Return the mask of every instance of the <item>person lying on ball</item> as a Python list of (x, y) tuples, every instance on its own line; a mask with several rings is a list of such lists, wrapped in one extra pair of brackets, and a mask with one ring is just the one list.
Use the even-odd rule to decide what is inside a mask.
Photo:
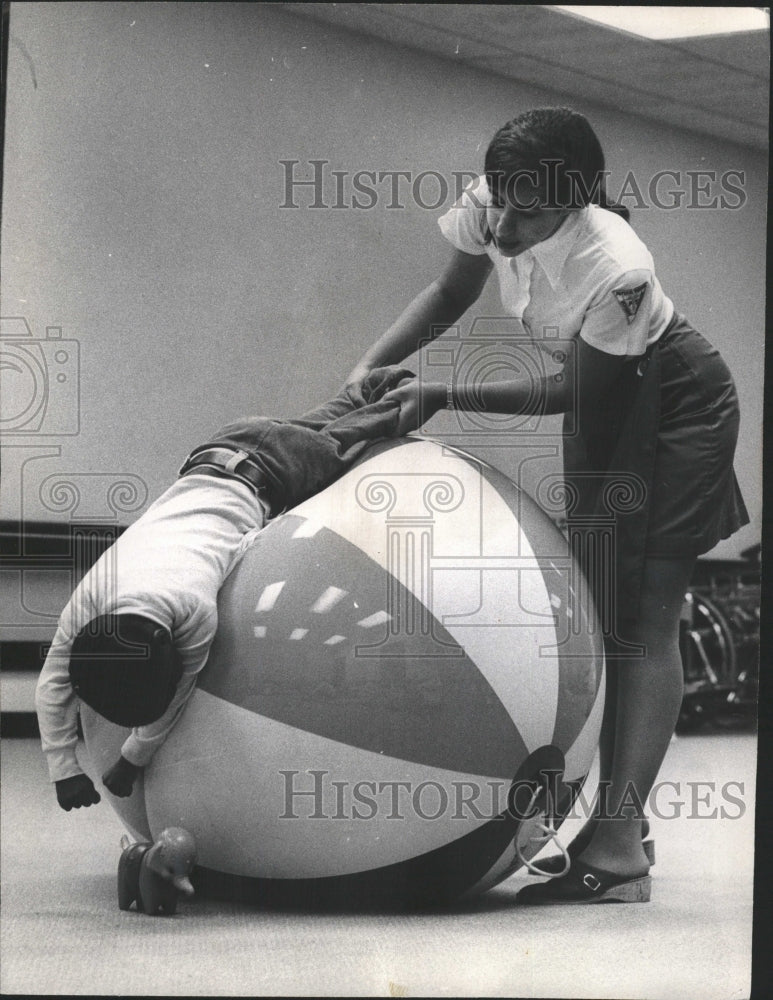
[(206, 660), (217, 628), (217, 598), (220, 587), (266, 522), (331, 484), (373, 441), (397, 436), (401, 404), (382, 397), (414, 374), (403, 367), (374, 368), (361, 387), (347, 387), (335, 399), (292, 421), (250, 416), (220, 429), (211, 441), (189, 454), (175, 483), (102, 555), (78, 585), (62, 614), (35, 691), (42, 746), (59, 804), (65, 811), (98, 803), (101, 797), (76, 757), (78, 705), (81, 701), (112, 723), (133, 730), (122, 745), (120, 757), (101, 777), (106, 788), (115, 796), (130, 796), (136, 779), (179, 720)]

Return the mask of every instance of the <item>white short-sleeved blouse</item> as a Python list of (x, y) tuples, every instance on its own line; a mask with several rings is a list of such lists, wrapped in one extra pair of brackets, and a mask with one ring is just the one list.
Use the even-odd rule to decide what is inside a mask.
[(484, 175), (470, 184), (459, 200), (437, 221), (444, 236), (457, 250), (476, 255), (488, 254), (497, 272), (504, 310), (520, 320), (534, 342), (580, 337), (595, 348), (614, 355), (635, 357), (644, 353), (648, 345), (658, 340), (675, 313), (672, 301), (664, 294), (654, 271), (652, 255), (623, 217), (594, 205), (570, 213), (553, 235), (513, 258), (504, 257), (492, 243), (485, 244), (486, 208), (492, 201)]

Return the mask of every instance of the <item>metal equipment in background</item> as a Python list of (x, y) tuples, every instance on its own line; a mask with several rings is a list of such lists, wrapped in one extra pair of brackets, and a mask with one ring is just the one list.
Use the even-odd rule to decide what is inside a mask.
[(706, 725), (722, 728), (747, 728), (755, 725), (759, 678), (760, 624), (760, 545), (744, 550), (741, 560), (698, 560), (691, 589), (685, 596), (680, 627), (680, 649), (684, 667), (685, 690), (677, 728), (678, 732), (691, 731)]

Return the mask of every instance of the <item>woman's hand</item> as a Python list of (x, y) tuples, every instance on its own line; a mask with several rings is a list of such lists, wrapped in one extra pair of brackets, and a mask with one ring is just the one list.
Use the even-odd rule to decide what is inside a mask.
[(416, 379), (409, 379), (383, 397), (386, 400), (395, 400), (399, 402), (401, 407), (398, 427), (398, 435), (402, 436), (422, 426), (439, 410), (444, 408), (446, 400), (446, 386), (442, 383), (424, 383)]
[(367, 379), (370, 373), (370, 369), (359, 367), (353, 370), (348, 377), (343, 389), (357, 405), (363, 406), (367, 403), (363, 395), (363, 384)]

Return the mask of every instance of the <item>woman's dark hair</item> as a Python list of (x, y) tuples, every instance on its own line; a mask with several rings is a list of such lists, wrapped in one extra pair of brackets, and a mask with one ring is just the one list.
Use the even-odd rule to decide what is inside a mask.
[(605, 188), (606, 171), (604, 154), (597, 136), (585, 116), (568, 108), (550, 107), (529, 110), (514, 118), (499, 129), (492, 139), (485, 156), (485, 174), (491, 195), (517, 201), (516, 185), (519, 177), (526, 177), (540, 189), (540, 206), (579, 209), (592, 203), (617, 213), (628, 221), (630, 214), (627, 208), (609, 201)]

